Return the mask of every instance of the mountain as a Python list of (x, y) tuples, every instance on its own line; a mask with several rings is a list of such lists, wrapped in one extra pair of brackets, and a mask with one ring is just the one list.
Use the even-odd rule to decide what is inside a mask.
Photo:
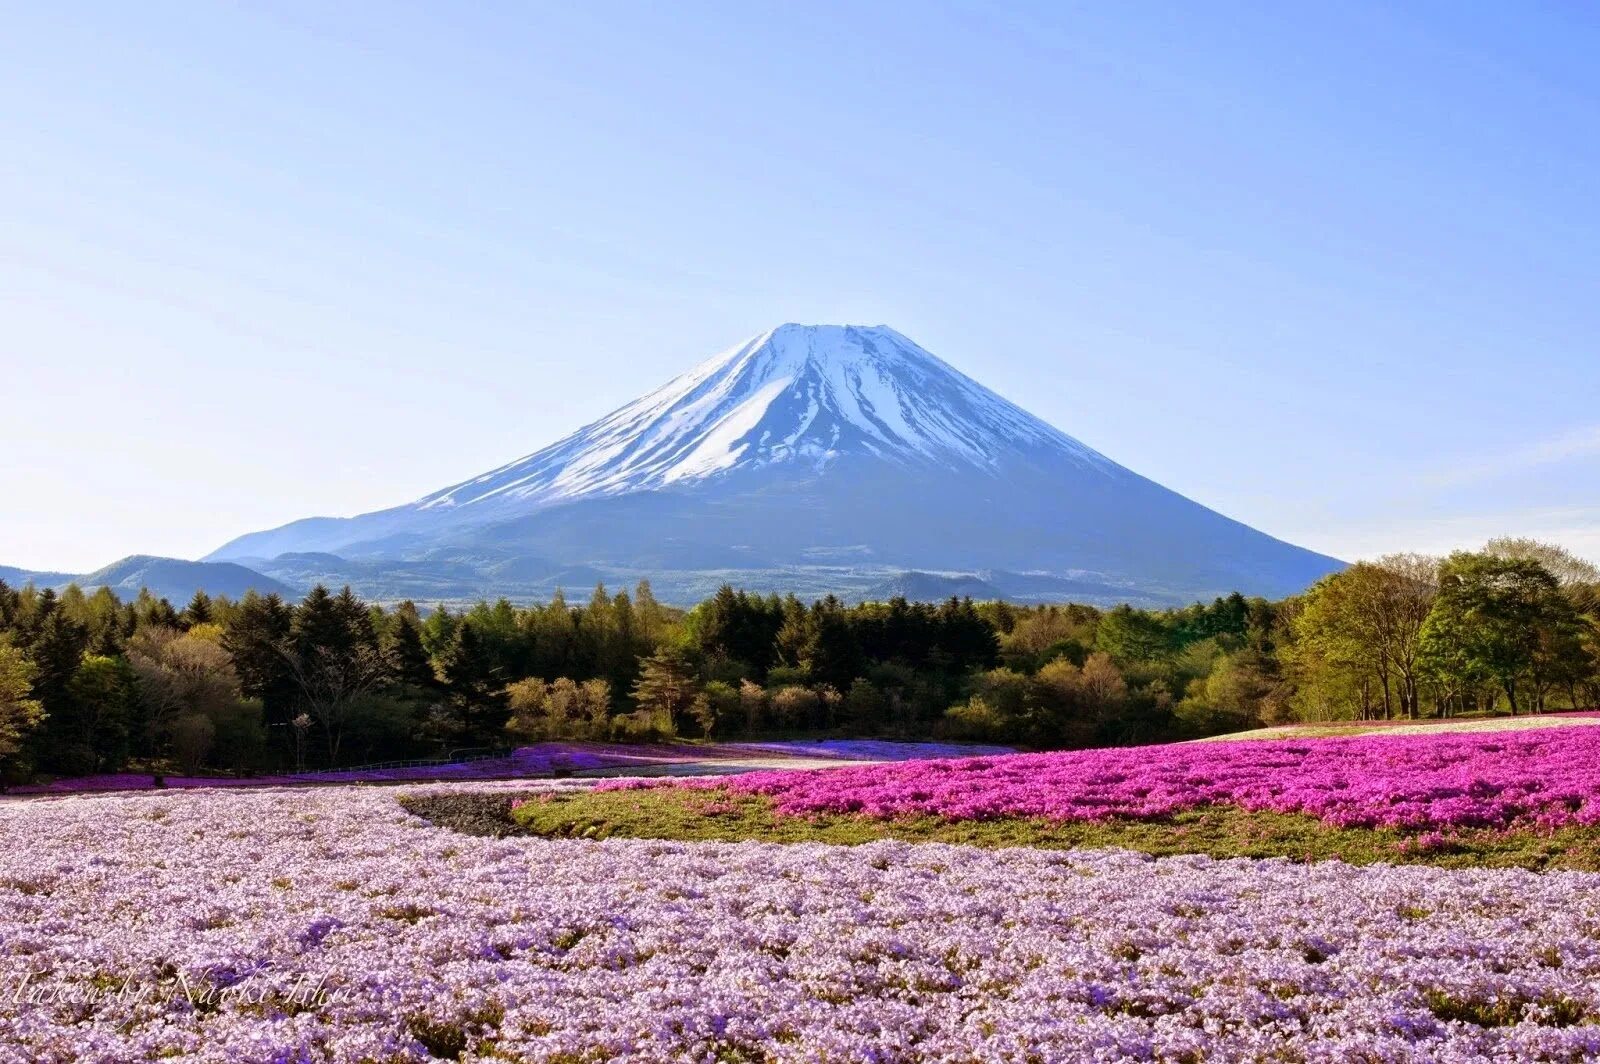
[(136, 596), (141, 588), (147, 588), (156, 596), (166, 598), (180, 607), (191, 598), (197, 590), (204, 590), (210, 595), (224, 595), (236, 600), (250, 589), (265, 595), (275, 593), (287, 599), (298, 599), (302, 593), (273, 578), (231, 562), (200, 562), (144, 555), (132, 555), (72, 581), (88, 591), (105, 585), (124, 598)]
[(1041, 602), (1064, 601), (1098, 604), (1129, 604), (1139, 606), (1157, 606), (1168, 604), (1170, 600), (1134, 585), (1109, 582), (1086, 574), (1077, 577), (1038, 573), (1014, 573), (995, 570), (981, 570), (973, 573), (934, 573), (915, 571), (899, 573), (870, 586), (852, 597), (867, 601), (884, 601), (896, 597), (917, 601), (937, 601), (953, 597), (969, 597), (979, 601), (1002, 599), (1014, 602)]
[(13, 588), (31, 584), (39, 588), (51, 587), (60, 590), (73, 583), (88, 592), (105, 585), (125, 599), (133, 598), (144, 588), (180, 607), (200, 589), (211, 595), (224, 595), (236, 600), (251, 588), (262, 594), (276, 593), (287, 599), (299, 599), (312, 584), (292, 581), (288, 584), (241, 565), (230, 562), (191, 561), (146, 555), (132, 555), (87, 574), (35, 571), (0, 566), (0, 579)]
[(15, 588), (30, 583), (37, 587), (52, 587), (59, 590), (72, 583), (89, 592), (104, 585), (125, 599), (135, 597), (142, 588), (181, 607), (200, 589), (211, 595), (225, 595), (236, 600), (251, 588), (263, 594), (275, 593), (287, 599), (298, 599), (304, 593), (273, 578), (231, 562), (200, 562), (135, 554), (90, 573), (81, 575), (53, 572), (35, 572), (0, 566), (0, 579)]
[(1008, 597), (1000, 587), (973, 574), (956, 574), (952, 575), (910, 571), (893, 576), (862, 591), (862, 598), (871, 601), (885, 601), (898, 597), (913, 601), (940, 601), (953, 597), (969, 597), (979, 601), (996, 600)]
[(74, 578), (71, 574), (51, 571), (38, 571), (26, 570), (10, 566), (0, 565), (0, 581), (14, 588), (18, 588), (31, 584), (38, 588), (51, 587), (69, 582)]
[(1295, 592), (1343, 563), (1263, 535), (1139, 476), (975, 382), (891, 328), (789, 324), (750, 339), (547, 448), (404, 505), (352, 518), (312, 518), (233, 540), (207, 559), (247, 563), (274, 576), (304, 572), (302, 556), (316, 554), (328, 574), (352, 574), (357, 589), (423, 587), (472, 595), (544, 591), (574, 570), (616, 582), (648, 575), (661, 593), (692, 597), (727, 580), (760, 590), (834, 591), (856, 598), (908, 571), (974, 576), (986, 570), (1026, 574), (1043, 598), (1072, 597), (1072, 589), (1104, 588), (1103, 598), (1179, 602), (1236, 590), (1274, 596)]

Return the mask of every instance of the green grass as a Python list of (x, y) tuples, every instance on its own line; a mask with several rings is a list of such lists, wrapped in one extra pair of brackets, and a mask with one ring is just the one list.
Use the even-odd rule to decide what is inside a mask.
[(440, 824), (477, 834), (518, 834), (548, 837), (602, 839), (610, 837), (694, 841), (814, 842), (851, 845), (886, 839), (996, 847), (1096, 848), (1117, 847), (1159, 855), (1195, 853), (1221, 857), (1282, 857), (1298, 861), (1339, 859), (1352, 863), (1420, 863), (1448, 867), (1511, 867), (1600, 871), (1600, 829), (1569, 828), (1548, 832), (1470, 830), (1451, 835), (1442, 843), (1427, 846), (1414, 834), (1391, 829), (1337, 828), (1305, 815), (1246, 811), (1230, 806), (1207, 807), (1155, 820), (1118, 819), (1089, 823), (1063, 823), (1031, 818), (955, 822), (933, 817), (882, 819), (846, 815), (780, 817), (764, 797), (732, 795), (723, 790), (660, 788), (622, 791), (573, 791), (530, 795), (513, 811), (508, 795), (407, 795), (401, 800), (410, 811)]

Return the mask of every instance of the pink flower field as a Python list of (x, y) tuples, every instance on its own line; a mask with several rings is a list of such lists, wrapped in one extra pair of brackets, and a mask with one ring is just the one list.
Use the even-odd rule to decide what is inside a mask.
[[(928, 815), (960, 820), (1026, 816), (1076, 822), (1114, 817), (1153, 818), (1212, 804), (1311, 815), (1337, 826), (1428, 828), (1591, 825), (1600, 824), (1600, 727), (1568, 726), (1518, 732), (1390, 735), (1279, 741), (1259, 740), (941, 760), (806, 772), (756, 772), (730, 780), (679, 782), (675, 786), (723, 786), (736, 793), (766, 795), (782, 815), (855, 814), (873, 817)], [(655, 784), (632, 781), (609, 786), (640, 787)]]

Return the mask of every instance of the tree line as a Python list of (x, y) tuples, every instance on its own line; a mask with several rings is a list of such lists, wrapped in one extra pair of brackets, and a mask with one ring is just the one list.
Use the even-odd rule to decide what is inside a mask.
[(1523, 540), (1501, 540), (1442, 559), (1403, 554), (1356, 564), (1279, 603), (1235, 595), (1179, 609), (895, 600), (858, 605), (747, 593), (728, 587), (686, 612), (656, 602), (647, 581), (616, 595), (599, 586), (584, 604), (483, 602), (467, 610), (369, 605), (350, 591), (316, 587), (298, 604), (252, 593), (235, 602), (199, 593), (181, 609), (146, 593), (125, 602), (108, 590), (0, 588), (0, 771), (8, 781), (124, 770), (259, 773), (431, 757), (551, 739), (619, 740), (837, 734), (980, 739), (1047, 747), (1155, 741), (1274, 723), (1541, 711), (1600, 704), (1600, 571), (1557, 547)]

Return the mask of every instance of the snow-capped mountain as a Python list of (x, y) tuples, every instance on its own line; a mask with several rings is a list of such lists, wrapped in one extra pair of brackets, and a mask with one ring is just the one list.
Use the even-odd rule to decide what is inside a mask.
[(1111, 468), (1107, 459), (974, 382), (891, 328), (787, 324), (736, 346), (556, 444), (478, 477), (425, 497), (416, 504), (421, 509), (509, 503), (527, 505), (680, 486), (734, 473), (789, 467), (816, 474), (847, 455), (869, 456), (908, 466), (994, 470), (1021, 450), (1046, 447), (1070, 463)]
[(1232, 590), (1276, 594), (1297, 590), (1340, 563), (1260, 534), (1145, 480), (980, 385), (891, 328), (787, 324), (739, 344), (591, 425), (523, 458), (400, 507), (349, 519), (315, 518), (233, 540), (209, 558), (245, 561), (274, 576), (333, 577), (356, 566), (370, 587), (374, 572), (434, 572), (447, 565), (468, 596), (548, 583), (574, 571), (620, 580), (640, 573), (693, 594), (725, 578), (751, 586), (850, 591), (881, 584), (887, 574), (913, 569), (947, 573), (1010, 572), (1013, 585), (1068, 580), (1073, 588), (1104, 586), (1107, 596), (1170, 601)]

